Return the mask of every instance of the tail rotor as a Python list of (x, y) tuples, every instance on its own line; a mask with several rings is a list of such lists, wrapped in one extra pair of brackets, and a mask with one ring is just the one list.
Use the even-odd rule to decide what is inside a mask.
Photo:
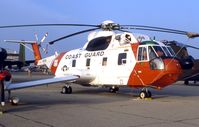
[(45, 33), (45, 34), (40, 41), (39, 41), (37, 33), (35, 33), (35, 39), (38, 44), (39, 48), (41, 48), (44, 53), (47, 54), (48, 52), (48, 45), (47, 43), (45, 47), (46, 48), (42, 47), (42, 42), (43, 44), (45, 40), (48, 35), (48, 32)]

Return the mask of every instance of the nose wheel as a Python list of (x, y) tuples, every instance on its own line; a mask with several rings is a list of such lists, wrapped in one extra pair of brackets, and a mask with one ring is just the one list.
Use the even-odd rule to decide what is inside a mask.
[(68, 85), (64, 86), (63, 85), (61, 93), (64, 94), (71, 94), (72, 92), (72, 87)]
[(152, 94), (149, 90), (145, 89), (141, 91), (139, 95), (141, 99), (150, 98), (151, 98)]

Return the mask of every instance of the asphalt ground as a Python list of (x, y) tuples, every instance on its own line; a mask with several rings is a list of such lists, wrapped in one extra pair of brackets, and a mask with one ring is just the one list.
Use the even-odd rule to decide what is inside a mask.
[[(20, 98), (20, 103), (16, 106), (11, 106), (8, 102), (4, 108), (5, 113), (0, 115), (0, 127), (199, 127), (199, 85), (191, 85), (189, 86), (183, 85), (183, 82), (178, 82), (160, 91), (150, 89), (153, 95), (153, 99), (141, 100), (137, 97), (140, 90), (128, 88), (121, 88), (118, 93), (109, 93), (107, 88), (85, 87), (74, 84), (72, 85), (73, 89), (73, 94), (60, 94), (61, 87), (65, 84), (59, 83), (47, 86), (36, 87), (13, 91), (12, 95)], [(34, 73), (31, 77), (24, 73), (16, 73), (14, 76), (14, 82), (32, 80), (49, 77), (51, 76), (42, 75), (38, 73)]]

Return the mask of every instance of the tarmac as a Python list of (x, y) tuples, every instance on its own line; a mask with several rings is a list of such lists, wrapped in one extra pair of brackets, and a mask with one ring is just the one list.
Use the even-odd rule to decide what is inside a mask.
[[(4, 106), (5, 113), (0, 115), (0, 127), (199, 127), (199, 84), (187, 86), (182, 83), (184, 82), (178, 82), (162, 90), (156, 90), (150, 89), (153, 95), (153, 99), (143, 100), (138, 98), (139, 89), (123, 88), (122, 87), (118, 93), (109, 93), (107, 88), (89, 87), (85, 87), (75, 84), (72, 85), (73, 89), (73, 94), (60, 94), (61, 88), (64, 84), (63, 83), (59, 83), (46, 86), (36, 87), (13, 91), (12, 95), (20, 98), (20, 103), (16, 106), (12, 106), (7, 103), (5, 107)], [(14, 76), (14, 82), (33, 80), (43, 78), (52, 77), (34, 73), (31, 77), (23, 73), (16, 73)]]

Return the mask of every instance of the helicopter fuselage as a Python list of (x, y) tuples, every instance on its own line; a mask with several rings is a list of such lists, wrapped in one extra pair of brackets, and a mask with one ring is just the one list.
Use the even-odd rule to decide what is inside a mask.
[[(57, 76), (64, 75), (78, 75), (80, 78), (75, 81), (76, 83), (84, 85), (103, 86), (118, 86), (141, 87), (147, 87), (160, 88), (164, 87), (173, 83), (177, 80), (181, 73), (181, 67), (178, 61), (174, 57), (174, 55), (170, 48), (158, 42), (153, 41), (146, 37), (145, 38), (146, 41), (139, 42), (132, 34), (128, 33), (121, 34), (116, 34), (112, 32), (103, 31), (100, 33), (91, 33), (88, 41), (83, 48), (61, 53), (57, 56), (51, 57), (52, 61), (49, 67), (53, 73)], [(159, 56), (158, 49), (163, 52), (163, 56)], [(46, 59), (40, 61), (39, 64), (45, 63)], [(129, 41), (126, 37), (127, 35), (131, 37)], [(141, 35), (138, 37), (141, 38)]]

